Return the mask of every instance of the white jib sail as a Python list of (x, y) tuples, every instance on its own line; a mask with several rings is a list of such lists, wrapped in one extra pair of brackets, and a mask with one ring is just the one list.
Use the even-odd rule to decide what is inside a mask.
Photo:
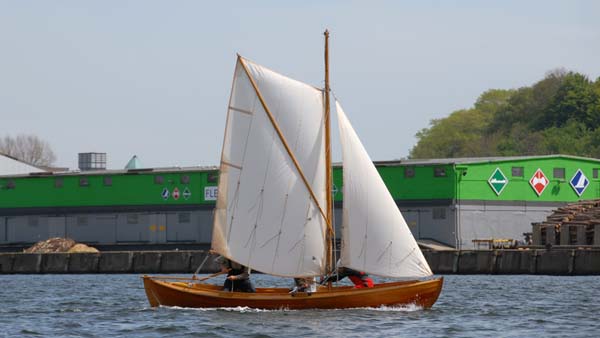
[[(325, 152), (323, 91), (281, 75), (240, 57), (236, 66), (228, 112), (222, 155), (218, 197), (214, 221), (212, 247), (222, 255), (258, 271), (279, 276), (315, 276), (323, 273), (325, 261), (325, 240), (326, 222), (299, 173), (274, 126), (277, 125), (306, 178), (320, 206), (325, 206)], [(259, 92), (276, 122), (270, 120), (258, 94)], [(252, 85), (251, 77), (258, 88), (258, 92)]]
[(338, 102), (336, 106), (343, 156), (343, 214), (341, 265), (346, 267), (376, 275), (390, 277), (425, 277), (433, 274), (392, 197)]

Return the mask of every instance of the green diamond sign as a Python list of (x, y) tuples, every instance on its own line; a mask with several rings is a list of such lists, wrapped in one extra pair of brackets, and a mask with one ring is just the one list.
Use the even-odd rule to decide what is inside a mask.
[(493, 191), (499, 196), (508, 183), (508, 179), (507, 178), (498, 167), (496, 169), (491, 176), (488, 181)]

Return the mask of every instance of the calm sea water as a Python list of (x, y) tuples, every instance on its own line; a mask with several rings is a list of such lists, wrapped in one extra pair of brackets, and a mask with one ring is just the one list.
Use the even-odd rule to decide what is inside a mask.
[[(269, 311), (240, 308), (232, 309), (217, 309), (149, 308), (139, 275), (1, 275), (0, 280), (0, 336), (7, 337), (284, 337), (536, 337), (600, 337), (600, 277), (502, 276), (446, 276), (441, 297), (432, 309), (424, 310), (417, 307), (335, 310)], [(262, 275), (252, 275), (257, 285), (288, 285), (289, 281)]]

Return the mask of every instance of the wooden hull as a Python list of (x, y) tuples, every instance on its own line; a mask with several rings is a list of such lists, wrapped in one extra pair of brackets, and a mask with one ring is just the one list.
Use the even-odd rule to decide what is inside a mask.
[(311, 294), (301, 292), (293, 295), (288, 293), (288, 289), (282, 288), (257, 288), (257, 293), (227, 292), (221, 290), (221, 286), (195, 283), (193, 279), (172, 279), (168, 277), (159, 277), (143, 276), (145, 290), (151, 306), (155, 307), (160, 305), (199, 308), (240, 307), (245, 307), (263, 309), (334, 309), (407, 305), (412, 304), (426, 308), (432, 307), (442, 290), (443, 278), (421, 281), (407, 281), (378, 284), (371, 288), (358, 289), (344, 286), (328, 288), (320, 287), (318, 291)]

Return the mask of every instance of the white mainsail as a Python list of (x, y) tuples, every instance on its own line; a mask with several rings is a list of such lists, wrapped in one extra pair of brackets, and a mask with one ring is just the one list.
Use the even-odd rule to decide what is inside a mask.
[(346, 267), (376, 275), (388, 277), (425, 277), (433, 274), (392, 197), (338, 102), (336, 102), (336, 107), (342, 147), (343, 161), (343, 215), (341, 265)]
[[(326, 184), (323, 91), (286, 77), (240, 57), (236, 66), (228, 112), (221, 162), (217, 205), (215, 211), (212, 245), (213, 249), (222, 255), (256, 270), (273, 275), (298, 277), (322, 275), (325, 263), (325, 240), (326, 222), (322, 212), (326, 200), (325, 189)], [(307, 185), (302, 178), (301, 170), (306, 178)]]

